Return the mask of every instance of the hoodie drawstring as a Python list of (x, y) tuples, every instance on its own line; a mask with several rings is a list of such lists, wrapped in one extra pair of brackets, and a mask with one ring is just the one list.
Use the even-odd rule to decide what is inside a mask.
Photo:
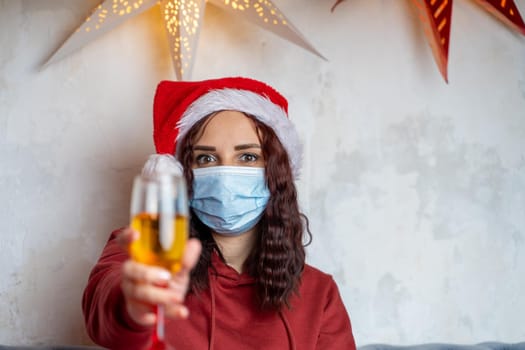
[(211, 299), (211, 323), (210, 327), (209, 344), (209, 350), (213, 350), (214, 346), (214, 342), (215, 322), (215, 295), (213, 285), (213, 276), (210, 276), (209, 280), (209, 284)]
[(282, 311), (279, 311), (279, 315), (285, 326), (289, 341), (289, 345), (291, 350), (296, 350), (295, 342), (294, 339), (292, 331), (288, 321), (286, 317)]

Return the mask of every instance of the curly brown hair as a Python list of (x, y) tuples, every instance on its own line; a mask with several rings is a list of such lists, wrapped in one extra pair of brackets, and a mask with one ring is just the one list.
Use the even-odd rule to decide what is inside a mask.
[[(255, 124), (265, 162), (265, 175), (270, 197), (263, 215), (258, 224), (258, 236), (254, 247), (244, 266), (245, 270), (256, 279), (256, 293), (261, 309), (281, 310), (283, 306), (290, 307), (289, 301), (292, 294), (297, 293), (305, 261), (305, 247), (312, 241), (307, 217), (299, 211), (297, 193), (288, 155), (272, 128), (259, 121), (253, 116), (246, 114)], [(190, 236), (200, 238), (203, 247), (200, 259), (191, 274), (190, 290), (197, 293), (208, 288), (209, 284), (208, 273), (211, 263), (211, 254), (215, 251), (222, 257), (209, 229), (192, 212), (190, 226)], [(193, 161), (193, 147), (202, 134), (208, 122), (218, 111), (198, 121), (177, 145), (177, 153), (184, 169), (184, 175), (188, 184), (189, 197), (191, 197), (193, 177), (192, 167)]]

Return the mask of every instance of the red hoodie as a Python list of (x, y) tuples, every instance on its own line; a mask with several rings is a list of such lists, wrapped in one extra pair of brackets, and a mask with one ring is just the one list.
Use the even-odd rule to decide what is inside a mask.
[[(178, 350), (223, 350), (250, 349), (293, 350), (325, 349), (336, 350), (355, 350), (355, 344), (348, 315), (332, 277), (306, 264), (301, 280), (298, 296), (294, 295), (290, 300), (291, 308), (285, 308), (280, 312), (264, 312), (259, 309), (255, 301), (254, 279), (246, 274), (240, 274), (226, 264), (214, 253), (212, 262), (218, 274), (210, 273), (210, 288), (198, 294), (188, 294), (185, 302), (191, 314), (187, 320), (166, 320), (166, 333), (167, 341)], [(88, 333), (97, 344), (112, 349), (140, 349), (149, 339), (152, 330), (136, 324), (127, 314), (120, 286), (121, 265), (129, 256), (116, 244), (115, 231), (110, 238), (98, 262), (91, 272), (83, 298), (83, 310)]]

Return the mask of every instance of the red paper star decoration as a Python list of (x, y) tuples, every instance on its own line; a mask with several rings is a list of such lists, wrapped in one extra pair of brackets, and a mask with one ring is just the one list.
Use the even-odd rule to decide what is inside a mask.
[[(448, 58), (452, 11), (453, 0), (412, 0), (418, 11), (420, 20), (423, 24), (426, 36), (433, 53), (436, 62), (444, 79), (448, 84)], [(525, 36), (525, 25), (514, 0), (476, 0), (482, 7), (504, 23)], [(332, 8), (332, 12), (337, 5), (345, 0), (337, 0)]]

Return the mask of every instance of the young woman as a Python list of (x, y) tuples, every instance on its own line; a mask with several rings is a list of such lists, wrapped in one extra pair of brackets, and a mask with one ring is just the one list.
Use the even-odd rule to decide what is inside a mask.
[(287, 115), (287, 101), (274, 89), (261, 82), (245, 78), (225, 78), (197, 82), (161, 82), (157, 89), (154, 104), (154, 137), (157, 153), (175, 154), (180, 162), (189, 187), (191, 215), (191, 238), (186, 248), (182, 270), (174, 275), (163, 269), (143, 265), (129, 260), (125, 247), (138, 234), (127, 228), (113, 233), (91, 274), (83, 297), (83, 308), (88, 333), (97, 344), (113, 349), (140, 349), (148, 342), (155, 322), (154, 305), (163, 304), (167, 317), (166, 340), (178, 350), (193, 349), (298, 349), (335, 349), (356, 350), (348, 315), (332, 277), (306, 264), (304, 245), (310, 238), (306, 218), (299, 210), (294, 180), (299, 174), (302, 149), (295, 130)]

